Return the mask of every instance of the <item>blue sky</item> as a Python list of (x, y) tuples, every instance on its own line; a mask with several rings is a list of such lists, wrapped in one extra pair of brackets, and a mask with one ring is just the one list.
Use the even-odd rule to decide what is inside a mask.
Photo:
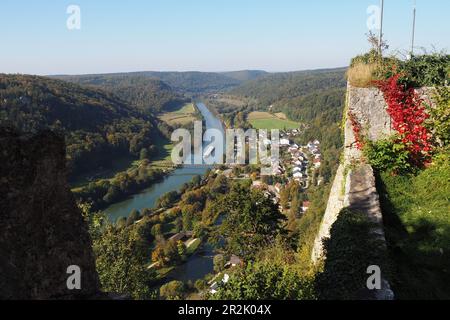
[[(343, 66), (347, 65), (351, 57), (368, 49), (365, 34), (368, 30), (366, 24), (368, 6), (380, 4), (378, 0), (145, 0), (111, 1), (101, 0), (45, 0), (35, 1), (13, 0), (0, 0), (0, 73), (61, 74), (78, 74), (148, 70), (179, 71), (193, 70), (206, 71), (222, 71), (248, 69), (263, 69), (269, 71), (288, 71)], [(416, 45), (427, 48), (450, 49), (450, 0), (417, 0), (418, 11)], [(409, 50), (412, 18), (412, 0), (385, 0), (385, 36), (393, 51)], [(77, 4), (81, 10), (81, 30), (68, 30), (66, 26), (67, 15), (66, 10), (70, 4)]]

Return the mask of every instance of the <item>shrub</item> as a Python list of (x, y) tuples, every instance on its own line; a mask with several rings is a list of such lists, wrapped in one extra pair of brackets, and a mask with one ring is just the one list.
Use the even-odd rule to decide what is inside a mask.
[(425, 55), (415, 56), (411, 59), (400, 63), (400, 71), (403, 75), (401, 81), (411, 87), (418, 87), (427, 86), (431, 87), (436, 86), (446, 86), (449, 82), (450, 55), (438, 54), (432, 54), (430, 55)]
[(373, 167), (378, 170), (383, 171), (388, 171), (396, 173), (406, 172), (411, 170), (410, 157), (410, 153), (405, 145), (400, 140), (398, 136), (395, 136), (391, 138), (381, 140), (374, 142), (368, 140), (364, 147), (363, 153)]
[(292, 266), (279, 264), (260, 262), (249, 264), (244, 268), (239, 270), (231, 276), (229, 281), (225, 284), (221, 284), (216, 294), (210, 297), (211, 299), (222, 300), (311, 300), (315, 299), (314, 283), (313, 279), (307, 278), (300, 275)]
[(434, 107), (428, 106), (428, 111), (430, 115), (430, 119), (426, 123), (427, 128), (432, 131), (434, 136), (438, 143), (442, 146), (447, 146), (450, 141), (450, 91), (449, 87), (441, 87), (436, 89), (436, 94), (434, 95), (434, 99), (436, 104)]
[(179, 281), (172, 281), (160, 287), (160, 297), (164, 298), (168, 300), (182, 300), (185, 294), (185, 287), (183, 282)]

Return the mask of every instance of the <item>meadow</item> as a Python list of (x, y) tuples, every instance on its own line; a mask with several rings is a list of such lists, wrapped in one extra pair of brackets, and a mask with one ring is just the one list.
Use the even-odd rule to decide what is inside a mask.
[(178, 109), (167, 112), (162, 113), (159, 117), (161, 120), (169, 124), (170, 125), (183, 125), (188, 124), (196, 120), (196, 109), (193, 103), (188, 103), (180, 107), (179, 109)]
[(279, 130), (288, 129), (296, 129), (300, 127), (299, 123), (294, 121), (288, 120), (284, 113), (277, 113), (273, 114), (268, 112), (251, 112), (248, 116), (248, 120), (255, 129), (269, 129), (267, 130), (276, 129), (281, 129)]

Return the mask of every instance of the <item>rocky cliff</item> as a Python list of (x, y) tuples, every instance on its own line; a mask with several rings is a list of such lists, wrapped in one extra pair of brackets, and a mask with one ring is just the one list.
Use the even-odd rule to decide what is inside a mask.
[[(50, 132), (45, 132), (35, 135), (21, 135), (11, 129), (0, 129), (0, 269), (0, 299), (64, 299), (93, 298), (99, 291), (99, 283), (89, 235), (86, 224), (76, 205), (66, 181), (66, 165), (64, 139)], [(67, 289), (67, 268), (72, 265), (81, 267), (81, 290), (71, 290)]]

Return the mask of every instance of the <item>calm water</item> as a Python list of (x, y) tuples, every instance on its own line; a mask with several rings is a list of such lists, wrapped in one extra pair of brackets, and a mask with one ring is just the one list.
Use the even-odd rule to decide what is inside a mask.
[[(158, 199), (167, 192), (176, 191), (181, 189), (182, 185), (191, 181), (194, 176), (199, 175), (203, 175), (206, 171), (208, 167), (206, 166), (186, 166), (176, 170), (162, 181), (145, 190), (139, 194), (135, 195), (124, 201), (112, 205), (105, 210), (104, 210), (111, 221), (115, 221), (119, 218), (128, 216), (133, 209), (140, 210), (146, 208), (154, 208)], [(223, 127), (219, 119), (213, 115), (209, 109), (202, 103), (197, 103), (197, 106), (205, 121), (207, 129), (217, 129), (223, 131)]]
[[(206, 174), (207, 166), (186, 166), (176, 170), (162, 181), (145, 190), (141, 193), (133, 196), (129, 199), (113, 205), (105, 210), (111, 221), (115, 221), (121, 217), (127, 217), (133, 209), (140, 210), (146, 208), (154, 208), (157, 200), (167, 192), (180, 190), (182, 185), (191, 181), (194, 176)], [(195, 281), (202, 278), (209, 273), (213, 272), (213, 261), (214, 253), (213, 248), (206, 243), (200, 252), (195, 254), (189, 258), (187, 262), (179, 266), (173, 271), (169, 275), (166, 280), (169, 281), (173, 280), (186, 281)], [(224, 133), (223, 127), (219, 119), (215, 117), (203, 103), (198, 103), (197, 106), (205, 121), (207, 129), (218, 129)]]

